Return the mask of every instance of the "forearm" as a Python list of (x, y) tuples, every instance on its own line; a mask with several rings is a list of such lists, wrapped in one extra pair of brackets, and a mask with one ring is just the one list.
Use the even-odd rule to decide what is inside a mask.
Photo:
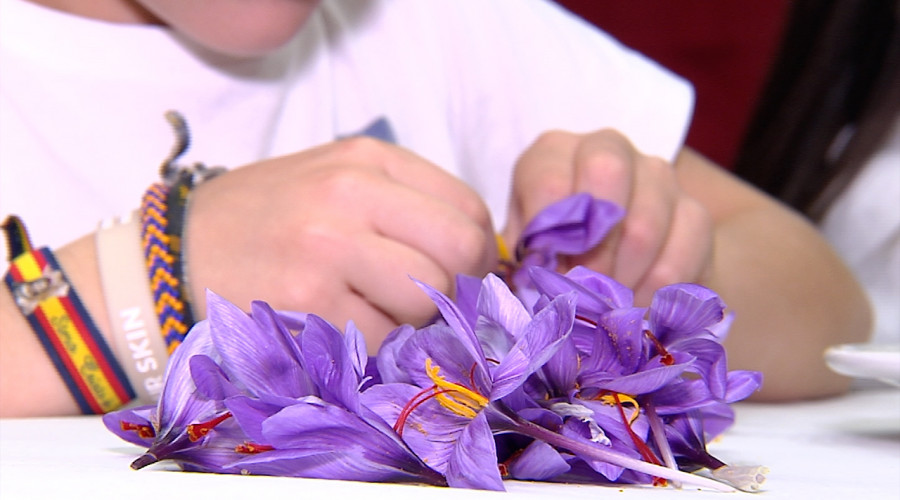
[[(711, 209), (716, 224), (713, 269), (707, 285), (719, 293), (736, 315), (726, 346), (731, 368), (761, 370), (765, 376), (763, 388), (756, 399), (779, 400), (827, 396), (842, 392), (849, 386), (849, 380), (830, 371), (824, 362), (823, 353), (826, 347), (833, 344), (862, 341), (868, 335), (871, 321), (869, 306), (862, 290), (850, 272), (812, 225), (800, 216), (724, 173), (702, 176), (707, 186), (696, 195)], [(679, 160), (679, 176), (689, 192), (700, 171), (708, 169), (710, 165), (685, 164)]]
[[(0, 417), (78, 414), (79, 409), (34, 333), (14, 302), (8, 288), (4, 286), (0, 292), (0, 371)], [(108, 335), (109, 327), (98, 273), (94, 238), (91, 234), (53, 252), (92, 318), (104, 336)]]

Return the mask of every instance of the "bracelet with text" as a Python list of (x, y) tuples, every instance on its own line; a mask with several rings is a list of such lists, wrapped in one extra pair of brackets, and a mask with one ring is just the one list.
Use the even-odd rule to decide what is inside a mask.
[(83, 413), (106, 413), (122, 406), (135, 398), (135, 393), (122, 369), (51, 251), (46, 248), (32, 249), (20, 220), (12, 215), (3, 226), (8, 235), (18, 233), (10, 239), (10, 267), (4, 279), (13, 297)]
[(98, 268), (109, 321), (108, 341), (136, 393), (135, 404), (156, 404), (163, 385), (164, 371), (168, 357), (167, 349), (160, 330), (144, 262), (144, 254), (140, 238), (140, 223), (136, 213), (102, 221), (95, 235)]

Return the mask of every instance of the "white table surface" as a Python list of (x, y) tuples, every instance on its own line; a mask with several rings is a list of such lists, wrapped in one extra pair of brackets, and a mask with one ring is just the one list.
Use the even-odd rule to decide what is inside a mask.
[[(27, 499), (95, 499), (118, 498), (126, 499), (237, 498), (255, 500), (270, 498), (310, 499), (318, 498), (371, 500), (376, 498), (403, 499), (559, 498), (569, 500), (611, 498), (622, 499), (751, 498), (751, 493), (723, 493), (690, 489), (564, 485), (507, 481), (507, 494), (412, 485), (396, 485), (252, 476), (233, 476), (177, 472), (173, 465), (158, 464), (139, 471), (130, 470), (129, 463), (143, 451), (107, 432), (98, 416), (38, 419), (0, 419), (0, 500)], [(766, 499), (834, 499), (885, 500), (900, 499), (900, 389), (863, 389), (835, 399), (787, 404), (736, 404), (737, 424), (711, 446), (712, 453), (730, 464), (765, 464), (771, 470), (762, 492), (754, 495)]]

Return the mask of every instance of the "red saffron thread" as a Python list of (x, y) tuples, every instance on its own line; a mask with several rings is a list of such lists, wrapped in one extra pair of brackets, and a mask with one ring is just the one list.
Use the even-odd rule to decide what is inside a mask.
[(661, 356), (661, 363), (667, 366), (673, 365), (675, 361), (674, 358), (666, 349), (654, 334), (649, 330), (644, 330), (643, 333), (654, 345)]
[(235, 452), (245, 454), (256, 454), (261, 453), (267, 451), (271, 451), (275, 449), (273, 446), (267, 445), (248, 442), (235, 446)]
[(213, 428), (232, 416), (230, 412), (227, 412), (207, 422), (192, 424), (187, 426), (187, 433), (191, 442), (195, 442), (198, 441), (208, 434)]
[[(645, 461), (649, 462), (655, 465), (661, 465), (660, 461), (649, 447), (634, 431), (629, 420), (625, 414), (624, 409), (619, 399), (618, 393), (610, 392), (615, 402), (618, 412), (629, 435), (636, 447)], [(668, 484), (666, 479), (654, 476), (652, 482), (653, 486), (665, 486)]]
[(156, 434), (154, 430), (151, 426), (122, 421), (120, 423), (120, 428), (124, 431), (132, 431), (137, 433), (139, 437), (146, 439), (154, 438)]

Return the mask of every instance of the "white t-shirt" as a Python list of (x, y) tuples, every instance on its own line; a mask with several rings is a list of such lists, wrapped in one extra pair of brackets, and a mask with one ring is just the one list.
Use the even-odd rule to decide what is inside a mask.
[(464, 179), (485, 197), (498, 228), (504, 224), (511, 171), (517, 157), (543, 130), (558, 128), (580, 132), (612, 127), (624, 132), (643, 152), (671, 159), (681, 146), (693, 103), (692, 88), (686, 83), (550, 2), (541, 0), (375, 0), (371, 1), (325, 0), (294, 39), (279, 51), (257, 59), (233, 59), (209, 53), (159, 26), (112, 24), (68, 15), (20, 0), (0, 0), (0, 217), (14, 212), (25, 220), (35, 244), (55, 247), (94, 230), (99, 221), (137, 208), (144, 189), (158, 179), (158, 167), (173, 145), (173, 134), (163, 115), (167, 109), (179, 110), (189, 123), (193, 143), (183, 161), (235, 167), (269, 157), (293, 152), (361, 131), (382, 117), (389, 124), (396, 142)]
[(875, 323), (871, 341), (882, 344), (891, 343), (900, 345), (900, 117), (898, 117), (885, 143), (830, 208), (821, 225), (822, 231), (855, 274), (867, 292), (875, 312)]

